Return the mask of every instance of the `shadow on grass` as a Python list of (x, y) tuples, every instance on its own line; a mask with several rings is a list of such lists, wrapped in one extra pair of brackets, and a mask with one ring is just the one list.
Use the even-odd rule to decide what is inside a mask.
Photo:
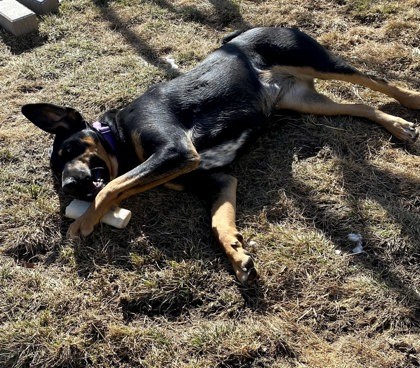
[[(148, 45), (147, 41), (134, 31), (129, 28), (126, 23), (110, 5), (113, 3), (109, 0), (95, 0), (94, 2), (100, 11), (103, 18), (110, 23), (110, 28), (117, 32), (119, 32), (144, 60), (149, 63), (162, 70), (167, 78), (174, 78), (181, 73), (165, 60), (161, 58), (157, 52)], [(210, 0), (216, 11), (215, 19), (197, 9), (193, 6), (176, 7), (165, 0), (157, 0), (152, 2), (160, 7), (168, 10), (178, 16), (185, 21), (201, 23), (213, 28), (224, 27), (228, 25), (233, 25), (242, 29), (251, 27), (243, 19), (240, 13), (238, 6), (230, 1), (216, 0)]]
[(41, 46), (48, 41), (48, 37), (45, 35), (40, 35), (38, 31), (35, 31), (25, 35), (21, 36), (15, 36), (12, 34), (2, 30), (0, 30), (0, 36), (3, 41), (9, 48), (14, 55), (19, 55)]
[(104, 0), (95, 0), (94, 3), (100, 11), (103, 18), (110, 23), (110, 28), (122, 35), (126, 40), (146, 62), (155, 66), (162, 70), (167, 78), (172, 78), (177, 76), (181, 73), (177, 69), (173, 68), (171, 64), (161, 58), (155, 50), (149, 46), (147, 42), (139, 35), (128, 27), (126, 23), (109, 5), (112, 1)]
[(238, 5), (231, 1), (225, 0), (209, 0), (215, 11), (214, 17), (199, 10), (193, 6), (186, 6), (176, 7), (166, 0), (154, 0), (150, 2), (170, 11), (185, 21), (200, 23), (213, 28), (222, 30), (225, 27), (229, 25), (241, 29), (246, 29), (252, 27), (243, 19)]
[(141, 292), (137, 295), (134, 291), (130, 298), (123, 298), (120, 305), (126, 321), (130, 321), (137, 315), (146, 315), (150, 317), (164, 316), (172, 321), (198, 307), (206, 313), (211, 314), (220, 307), (212, 298), (225, 288), (232, 288), (242, 295), (244, 306), (261, 313), (267, 307), (264, 298), (264, 284), (258, 283), (249, 288), (241, 286), (237, 283), (230, 265), (223, 251), (213, 237), (211, 229), (210, 209), (206, 202), (189, 193), (172, 191), (164, 188), (156, 188), (131, 198), (121, 205), (133, 212), (131, 222), (125, 230), (117, 230), (107, 226), (99, 225), (93, 234), (75, 245), (75, 256), (77, 271), (80, 277), (88, 278), (99, 268), (105, 266), (115, 267), (143, 275), (146, 283), (159, 286), (146, 287), (147, 293)]
[[(409, 278), (404, 278), (395, 272), (395, 266), (415, 272), (420, 245), (418, 241), (420, 237), (420, 215), (418, 211), (419, 201), (415, 194), (420, 192), (420, 182), (408, 174), (390, 172), (377, 166), (368, 160), (373, 150), (380, 150), (370, 138), (360, 134), (354, 135), (350, 129), (342, 129), (337, 133), (335, 125), (315, 127), (308, 124), (291, 127), (277, 128), (271, 133), (278, 136), (277, 146), (281, 151), (278, 157), (264, 154), (264, 145), (275, 145), (271, 138), (265, 143), (259, 153), (253, 157), (249, 155), (246, 165), (251, 167), (266, 166), (272, 172), (278, 172), (278, 179), (271, 183), (273, 189), (255, 180), (255, 175), (245, 173), (246, 180), (252, 180), (253, 184), (245, 184), (246, 187), (252, 187), (252, 199), (245, 198), (244, 213), (249, 215), (260, 212), (262, 204), (276, 203), (278, 199), (278, 190), (283, 189), (287, 197), (293, 199), (303, 217), (309, 220), (310, 226), (314, 226), (332, 240), (336, 247), (348, 252), (350, 247), (346, 236), (352, 232), (359, 232), (366, 241), (365, 252), (353, 258), (354, 262), (373, 272), (378, 281), (397, 291), (410, 305), (416, 313), (420, 312), (419, 303), (420, 299), (418, 294), (412, 286)], [(334, 200), (323, 202), (313, 196), (317, 189), (292, 175), (292, 165), (297, 160), (304, 160), (316, 157), (322, 147), (330, 147), (332, 157), (339, 160), (343, 188), (346, 195), (350, 215), (343, 215)], [(375, 203), (386, 213), (384, 220), (397, 224), (399, 229), (398, 238), (393, 234), (381, 236), (373, 232), (372, 227), (377, 225), (377, 232), (381, 232), (381, 223), (375, 224), (362, 208), (360, 202), (367, 199)], [(395, 144), (407, 150), (411, 155), (420, 156), (419, 146), (409, 146), (399, 143)], [(268, 214), (270, 223), (280, 223), (283, 219), (284, 213)], [(407, 118), (414, 115), (406, 110)], [(376, 135), (380, 129), (373, 127)]]

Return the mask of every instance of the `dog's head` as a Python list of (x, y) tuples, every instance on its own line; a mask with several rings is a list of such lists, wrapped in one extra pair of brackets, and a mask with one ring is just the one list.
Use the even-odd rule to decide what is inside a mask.
[(50, 104), (30, 104), (22, 106), (22, 114), (38, 127), (47, 132), (55, 135), (51, 156), (51, 167), (55, 175), (60, 178), (63, 191), (79, 199), (93, 199), (100, 190), (111, 180), (116, 176), (117, 168), (117, 162), (111, 148), (101, 135), (84, 120), (81, 114), (72, 108), (62, 107)]

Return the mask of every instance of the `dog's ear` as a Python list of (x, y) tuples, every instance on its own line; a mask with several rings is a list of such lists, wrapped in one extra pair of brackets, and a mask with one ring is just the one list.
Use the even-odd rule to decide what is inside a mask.
[(57, 105), (42, 103), (37, 104), (28, 104), (23, 106), (21, 110), (22, 110), (23, 115), (39, 128), (49, 133), (58, 135), (74, 133), (87, 127), (87, 124), (84, 120), (81, 114), (72, 108), (56, 106)]

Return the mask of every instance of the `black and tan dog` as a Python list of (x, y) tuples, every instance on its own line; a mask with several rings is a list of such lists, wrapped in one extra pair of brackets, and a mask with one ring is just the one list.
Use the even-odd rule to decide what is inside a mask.
[[(61, 175), (63, 191), (80, 198), (90, 198), (94, 201), (87, 212), (70, 225), (69, 233), (72, 237), (89, 235), (106, 212), (125, 198), (163, 184), (176, 189), (187, 189), (207, 194), (212, 201), (212, 227), (215, 235), (225, 251), (239, 280), (243, 283), (254, 280), (256, 273), (252, 259), (243, 247), (244, 242), (235, 225), (236, 178), (222, 172), (223, 168), (234, 160), (238, 154), (259, 132), (265, 119), (276, 109), (288, 109), (310, 114), (333, 115), (351, 115), (369, 119), (381, 125), (401, 141), (413, 141), (419, 136), (414, 124), (363, 104), (337, 104), (314, 89), (314, 79), (334, 79), (358, 84), (389, 95), (408, 108), (420, 109), (420, 94), (396, 87), (383, 80), (364, 74), (329, 52), (307, 35), (295, 29), (277, 28), (257, 28), (242, 32), (237, 32), (225, 38), (224, 45), (211, 54), (193, 70), (170, 81), (152, 86), (147, 92), (123, 109), (106, 113), (95, 127), (86, 122), (76, 110), (48, 104), (30, 104), (22, 107), (23, 114), (37, 126), (55, 136), (51, 162), (53, 170)], [(104, 126), (109, 126), (108, 138), (101, 130)]]

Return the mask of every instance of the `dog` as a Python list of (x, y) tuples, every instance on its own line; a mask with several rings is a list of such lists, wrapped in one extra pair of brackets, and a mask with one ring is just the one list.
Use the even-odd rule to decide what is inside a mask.
[(296, 29), (267, 27), (235, 32), (224, 39), (223, 44), (192, 70), (169, 81), (154, 85), (125, 108), (106, 112), (97, 123), (89, 124), (75, 109), (42, 103), (23, 105), (22, 110), (23, 115), (41, 129), (55, 136), (51, 158), (52, 171), (61, 177), (62, 191), (75, 197), (93, 201), (88, 210), (70, 225), (68, 233), (70, 237), (88, 236), (105, 213), (112, 207), (128, 197), (161, 185), (175, 189), (199, 192), (211, 201), (211, 223), (214, 234), (224, 250), (239, 281), (243, 284), (252, 283), (258, 276), (252, 257), (246, 250), (244, 241), (235, 224), (236, 191), (237, 179), (223, 171), (257, 135), (272, 112), (285, 109), (303, 113), (325, 115), (350, 115), (369, 119), (379, 124), (400, 140), (414, 142), (420, 133), (414, 124), (363, 104), (345, 104), (337, 103), (317, 92), (314, 86), (314, 79), (337, 80), (358, 84), (392, 97), (408, 108), (420, 109), (420, 93), (400, 88), (382, 79), (363, 73), (328, 51), (308, 35)]

